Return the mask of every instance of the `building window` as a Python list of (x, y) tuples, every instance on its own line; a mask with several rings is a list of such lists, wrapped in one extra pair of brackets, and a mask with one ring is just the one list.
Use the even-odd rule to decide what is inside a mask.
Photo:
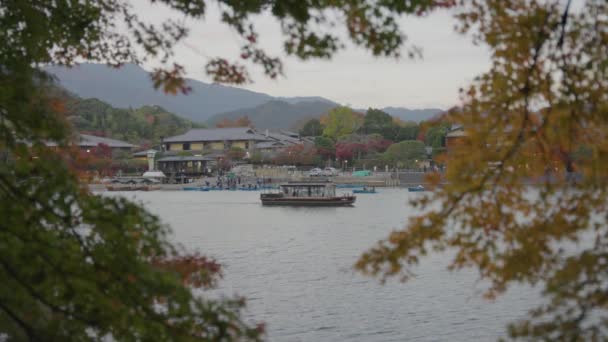
[(226, 149), (230, 149), (232, 146), (232, 142), (230, 141), (225, 141), (224, 144), (224, 148)]
[(248, 140), (246, 143), (245, 141), (245, 149), (249, 149), (250, 147)]
[(190, 150), (190, 143), (183, 143), (182, 147), (182, 151), (183, 150), (187, 151)]

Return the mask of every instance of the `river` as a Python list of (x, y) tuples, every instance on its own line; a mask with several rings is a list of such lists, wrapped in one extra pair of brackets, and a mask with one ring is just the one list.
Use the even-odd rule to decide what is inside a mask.
[(517, 287), (495, 301), (480, 298), (485, 286), (479, 281), (477, 271), (470, 269), (452, 272), (446, 270), (450, 254), (435, 254), (424, 259), (416, 269), (416, 277), (406, 283), (390, 280), (384, 285), (374, 278), (366, 277), (351, 269), (359, 255), (392, 230), (403, 227), (407, 217), (416, 213), (407, 203), (411, 197), (421, 195), (397, 189), (380, 189), (378, 194), (360, 194), (354, 207), (340, 208), (261, 207), (258, 192), (180, 192), (142, 192), (121, 194), (141, 202), (173, 229), (172, 239), (188, 248), (213, 257), (223, 265), (224, 277), (214, 295), (238, 295), (247, 298), (246, 317), (256, 322), (266, 322), (267, 338), (271, 341), (491, 341), (505, 336), (507, 323), (526, 316), (527, 310), (540, 302), (538, 291), (525, 287)]

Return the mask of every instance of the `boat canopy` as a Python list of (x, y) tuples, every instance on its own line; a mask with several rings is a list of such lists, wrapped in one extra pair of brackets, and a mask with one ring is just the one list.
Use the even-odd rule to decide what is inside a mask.
[(316, 182), (304, 181), (295, 181), (286, 183), (280, 185), (281, 189), (281, 192), (288, 196), (299, 197), (320, 197), (335, 196), (335, 190), (336, 186), (333, 182), (315, 181)]

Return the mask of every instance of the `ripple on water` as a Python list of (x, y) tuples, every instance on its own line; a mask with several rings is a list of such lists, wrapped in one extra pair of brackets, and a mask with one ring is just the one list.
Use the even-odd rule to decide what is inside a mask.
[(366, 278), (351, 269), (358, 256), (393, 230), (402, 228), (408, 217), (417, 213), (406, 205), (409, 193), (403, 190), (383, 189), (375, 196), (359, 196), (354, 208), (299, 208), (261, 207), (257, 192), (153, 192), (130, 194), (172, 227), (174, 240), (191, 249), (196, 249), (215, 258), (224, 265), (224, 278), (219, 289), (211, 291), (211, 295), (241, 295), (248, 298), (247, 317), (253, 321), (265, 321), (270, 341), (449, 341), (494, 340), (504, 335), (506, 323), (524, 315), (528, 309), (539, 302), (538, 295), (530, 289), (517, 288), (495, 302), (484, 301), (480, 295), (483, 288), (477, 280), (477, 273), (471, 270), (451, 273), (444, 270), (450, 260), (447, 255), (433, 255), (423, 260), (416, 270), (417, 277), (404, 284), (390, 280), (383, 286), (375, 279)]

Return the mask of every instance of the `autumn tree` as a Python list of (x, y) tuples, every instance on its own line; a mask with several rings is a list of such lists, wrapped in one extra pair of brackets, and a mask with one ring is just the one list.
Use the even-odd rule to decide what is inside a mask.
[(365, 142), (365, 146), (366, 146), (365, 150), (368, 152), (377, 153), (381, 153), (386, 151), (388, 147), (389, 147), (394, 143), (390, 140), (385, 139), (381, 135), (380, 137), (374, 136), (370, 136)]
[(333, 109), (328, 113), (323, 135), (332, 139), (335, 141), (341, 136), (352, 134), (360, 128), (363, 122), (363, 116), (360, 114), (347, 107), (338, 107)]
[[(489, 284), (486, 296), (491, 298), (501, 294), (515, 283), (535, 284), (543, 288), (544, 304), (531, 311), (528, 318), (509, 325), (510, 337), (530, 340), (567, 341), (603, 340), (607, 339), (608, 277), (605, 265), (608, 254), (608, 173), (608, 138), (606, 131), (608, 120), (608, 2), (601, 0), (574, 1), (514, 0), (454, 1), (459, 32), (471, 32), (476, 43), (486, 45), (491, 53), (491, 67), (462, 92), (462, 108), (447, 115), (450, 122), (463, 125), (466, 136), (461, 143), (443, 157), (448, 169), (443, 183), (431, 195), (412, 203), (422, 214), (414, 216), (403, 230), (396, 231), (360, 258), (357, 267), (364, 272), (385, 277), (398, 275), (405, 279), (412, 275), (412, 267), (425, 255), (434, 251), (450, 250), (454, 253), (450, 269), (474, 267)], [(429, 187), (437, 186), (441, 177), (430, 175)]]
[[(516, 281), (544, 285), (548, 304), (531, 313), (530, 319), (511, 326), (511, 336), (539, 340), (589, 340), (606, 338), (606, 274), (604, 265), (608, 248), (606, 229), (608, 144), (606, 135), (608, 103), (607, 53), (608, 5), (605, 0), (567, 1), (527, 0), (450, 0), (374, 1), (321, 0), (312, 2), (274, 1), (222, 2), (220, 19), (235, 31), (242, 49), (238, 58), (208, 57), (205, 69), (215, 82), (243, 83), (251, 79), (243, 62), (259, 67), (272, 79), (283, 74), (281, 60), (264, 52), (252, 18), (266, 12), (281, 23), (285, 53), (302, 59), (329, 58), (344, 45), (344, 37), (378, 56), (414, 55), (419, 50), (406, 45), (397, 21), (404, 13), (423, 16), (439, 7), (453, 7), (461, 32), (471, 32), (476, 43), (488, 45), (492, 60), (491, 68), (462, 93), (463, 110), (449, 117), (466, 128), (467, 142), (447, 155), (446, 183), (433, 194), (432, 200), (421, 199), (416, 206), (426, 213), (412, 218), (407, 227), (364, 255), (357, 266), (366, 273), (409, 276), (410, 266), (431, 250), (454, 249), (453, 268), (476, 267), (492, 285), (487, 295), (498, 295)], [(2, 332), (17, 340), (68, 339), (165, 340), (238, 340), (259, 338), (259, 331), (240, 320), (241, 301), (213, 300), (194, 295), (187, 285), (205, 287), (217, 280), (217, 265), (200, 256), (178, 257), (178, 249), (167, 242), (168, 230), (141, 207), (124, 199), (98, 196), (84, 191), (62, 160), (45, 146), (50, 140), (68, 147), (69, 132), (60, 101), (49, 94), (49, 78), (35, 67), (49, 63), (73, 65), (77, 59), (111, 64), (142, 63), (156, 57), (163, 64), (152, 72), (154, 86), (169, 93), (188, 92), (181, 65), (166, 65), (173, 57), (173, 47), (187, 36), (186, 23), (204, 18), (207, 1), (164, 0), (156, 1), (182, 13), (186, 20), (148, 24), (124, 1), (0, 1), (0, 145), (5, 163), (0, 164), (0, 280), (0, 321)], [(532, 190), (524, 185), (528, 179), (539, 179)], [(574, 249), (563, 248), (565, 243), (583, 241)], [(341, 35), (334, 27), (345, 27), (347, 35)]]
[(302, 144), (296, 144), (288, 147), (282, 150), (273, 160), (275, 164), (280, 165), (314, 165), (318, 163), (317, 152), (313, 146), (309, 146)]
[[(0, 0), (0, 146), (4, 163), (0, 164), (0, 270), (0, 333), (12, 340), (256, 340), (260, 338), (260, 329), (244, 322), (239, 314), (244, 301), (230, 298), (207, 298), (204, 290), (217, 283), (220, 267), (210, 259), (186, 252), (168, 242), (169, 229), (142, 207), (123, 198), (95, 195), (81, 185), (66, 163), (47, 143), (69, 148), (71, 128), (65, 115), (64, 101), (53, 94), (52, 79), (37, 68), (46, 64), (75, 65), (77, 61), (97, 62), (117, 67), (125, 63), (141, 64), (153, 60), (158, 67), (151, 72), (154, 87), (168, 93), (189, 92), (182, 66), (168, 62), (174, 60), (173, 48), (188, 35), (187, 23), (204, 18), (208, 1), (163, 0), (150, 1), (180, 12), (183, 19), (150, 23), (125, 0), (71, 1), (22, 1)], [(204, 68), (215, 82), (242, 83), (250, 79), (243, 62), (259, 66), (268, 77), (275, 78), (282, 74), (281, 60), (265, 52), (259, 45), (260, 38), (251, 20), (261, 13), (268, 13), (282, 25), (285, 52), (301, 59), (328, 58), (344, 45), (342, 36), (329, 29), (338, 24), (347, 28), (349, 40), (379, 56), (399, 56), (405, 43), (397, 22), (398, 16), (407, 13), (424, 13), (438, 5), (432, 0), (417, 1), (406, 6), (395, 2), (325, 0), (312, 2), (274, 1), (223, 2), (220, 8), (223, 23), (234, 29), (241, 45), (240, 62), (222, 57), (209, 57)]]
[(351, 160), (354, 158), (360, 159), (362, 155), (366, 153), (366, 145), (362, 143), (350, 142), (340, 142), (335, 145), (336, 151), (336, 158), (343, 160)]

